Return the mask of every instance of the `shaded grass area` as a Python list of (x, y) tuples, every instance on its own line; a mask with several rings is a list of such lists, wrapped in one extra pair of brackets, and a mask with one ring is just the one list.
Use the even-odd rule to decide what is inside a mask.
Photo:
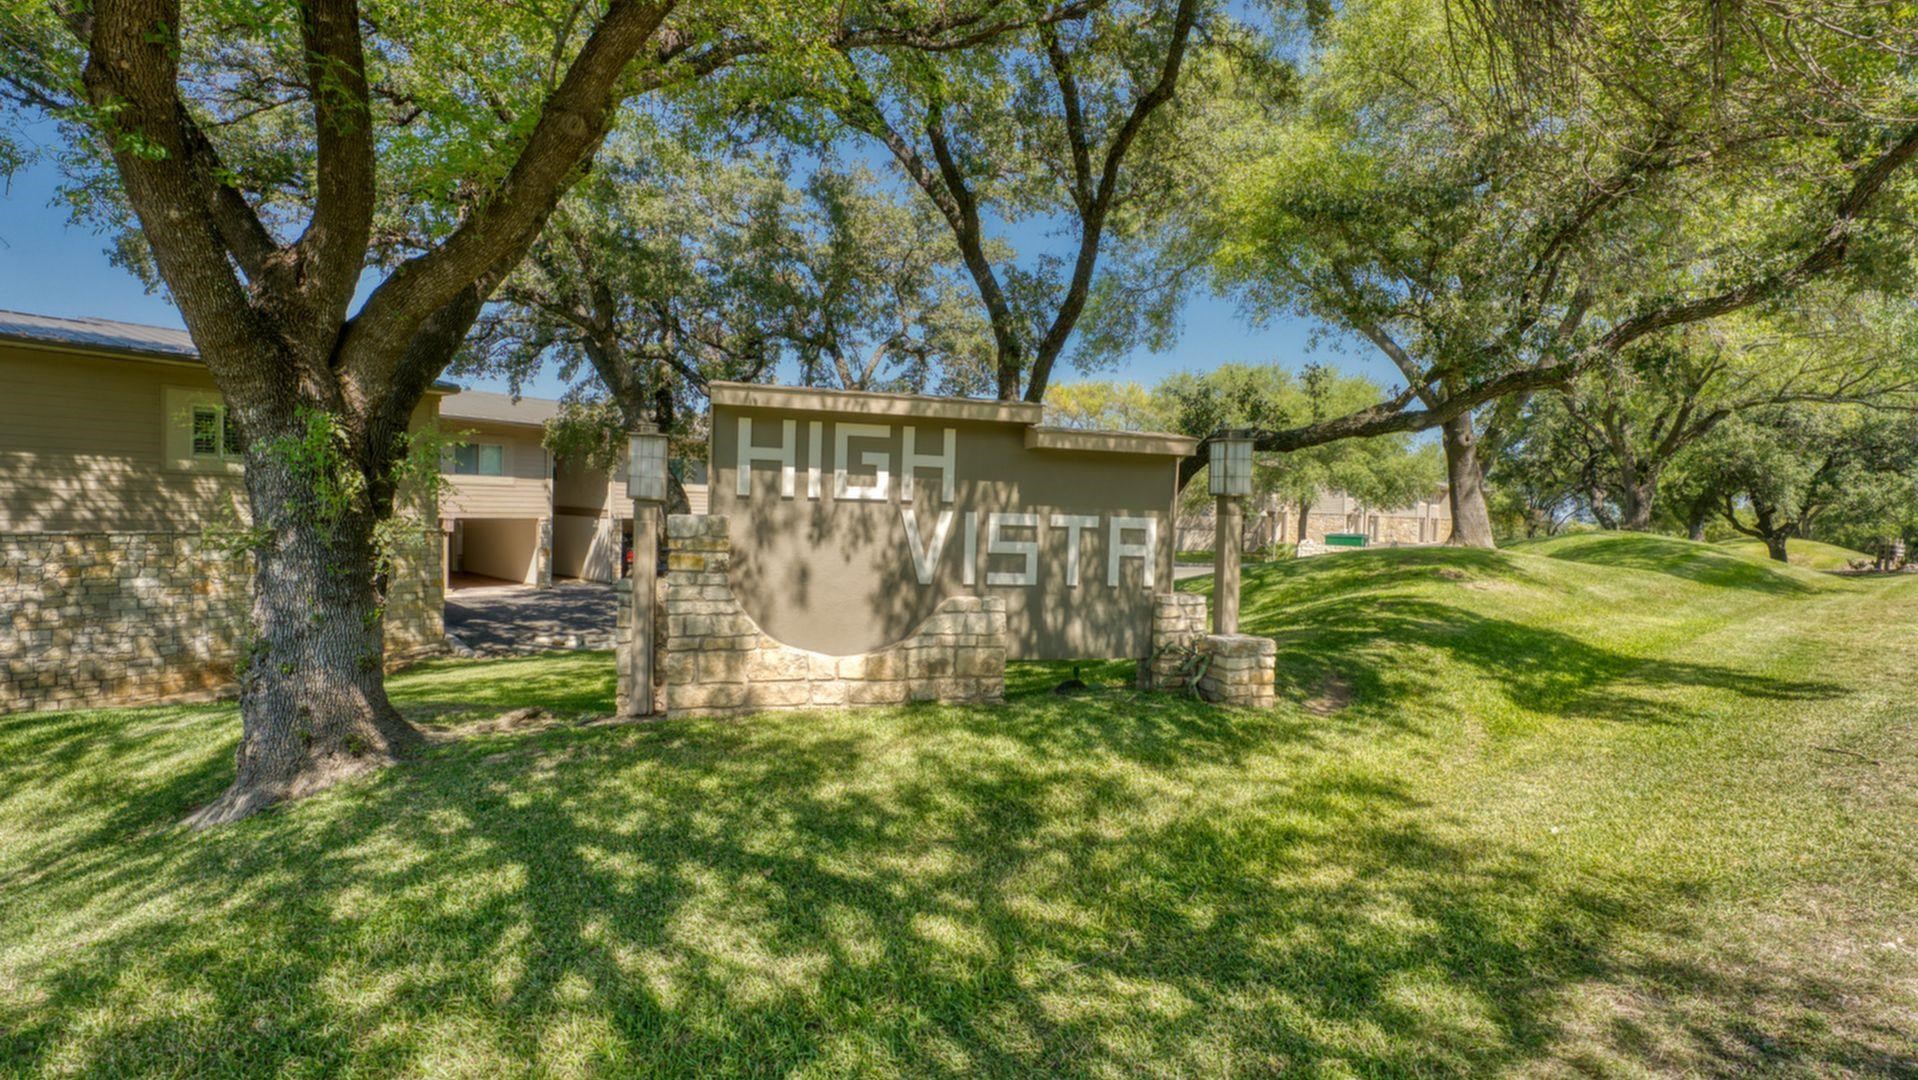
[[(1911, 708), (1918, 676), (1884, 657), (1881, 628), (1918, 623), (1918, 589), (1909, 581), (1844, 581), (1777, 568), (1778, 584), (1748, 581), (1694, 549), (1582, 536), (1513, 552), (1369, 551), (1249, 570), (1246, 627), (1279, 639), (1282, 706), (1253, 714), (1129, 690), (1130, 664), (1081, 664), (1090, 694), (1053, 695), (1068, 665), (1015, 666), (1004, 707), (865, 710), (620, 726), (575, 722), (610, 710), (614, 674), (605, 654), (424, 665), (392, 680), (401, 707), (455, 739), (405, 766), (229, 828), (194, 836), (170, 826), (228, 779), (237, 720), (229, 707), (206, 706), (0, 717), (0, 1071), (225, 1074), (699, 1074), (1475, 1076), (1498, 1073), (1913, 1074), (1918, 765)], [(555, 713), (552, 726), (495, 731), (484, 720), (526, 705)]]

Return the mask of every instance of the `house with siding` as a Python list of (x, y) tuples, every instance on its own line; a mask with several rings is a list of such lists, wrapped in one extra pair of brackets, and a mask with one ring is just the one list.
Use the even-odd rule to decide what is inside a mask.
[(443, 435), (460, 440), (443, 455), (440, 521), (445, 537), (445, 559), (450, 585), (514, 583), (542, 587), (552, 584), (555, 462), (543, 444), (545, 423), (557, 413), (558, 402), (466, 390), (441, 403), (440, 422)]
[[(237, 433), (228, 421), (224, 401), (184, 331), (94, 319), (67, 319), (0, 311), (0, 531), (0, 713), (22, 709), (152, 701), (213, 692), (227, 685), (250, 614), (250, 561), (206, 543), (208, 528), (247, 517)], [(426, 536), (393, 579), (387, 624), (389, 650), (394, 657), (437, 646), (443, 638), (441, 544)], [(433, 422), (452, 385), (436, 384), (413, 418), (416, 426)]]
[[(442, 431), (462, 441), (443, 460), (445, 490), (440, 507), (450, 587), (519, 584), (546, 587), (558, 578), (611, 583), (623, 574), (632, 534), (632, 501), (625, 496), (623, 466), (600, 470), (580, 461), (555, 458), (543, 445), (545, 426), (561, 409), (557, 400), (468, 390), (443, 401), (440, 414)], [(695, 466), (685, 485), (692, 513), (706, 512), (704, 469)]]

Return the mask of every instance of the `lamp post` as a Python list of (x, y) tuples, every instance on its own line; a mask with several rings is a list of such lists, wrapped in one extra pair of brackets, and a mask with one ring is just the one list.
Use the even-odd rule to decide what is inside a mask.
[(630, 578), (630, 631), (619, 659), (622, 714), (631, 717), (643, 717), (654, 713), (655, 611), (660, 526), (659, 513), (668, 499), (668, 438), (648, 423), (629, 434), (626, 491), (633, 504), (633, 560)]
[(1209, 492), (1215, 497), (1215, 516), (1213, 633), (1234, 635), (1238, 632), (1240, 597), (1240, 549), (1243, 527), (1242, 500), (1252, 492), (1252, 460), (1253, 440), (1248, 433), (1221, 430), (1208, 441)]

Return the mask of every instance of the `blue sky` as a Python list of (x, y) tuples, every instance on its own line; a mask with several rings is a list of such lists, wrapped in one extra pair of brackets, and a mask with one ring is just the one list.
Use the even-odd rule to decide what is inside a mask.
[[(57, 173), (49, 164), (35, 164), (15, 174), (0, 192), (0, 308), (66, 317), (96, 317), (178, 327), (183, 325), (177, 311), (163, 295), (148, 293), (136, 277), (110, 263), (106, 255), (107, 238), (70, 224), (66, 208), (58, 202)], [(1149, 385), (1173, 371), (1207, 369), (1226, 362), (1279, 362), (1293, 368), (1313, 358), (1388, 385), (1397, 381), (1396, 372), (1381, 358), (1363, 349), (1323, 342), (1315, 349), (1309, 344), (1310, 324), (1288, 317), (1261, 328), (1248, 325), (1230, 301), (1202, 295), (1189, 300), (1182, 313), (1183, 331), (1175, 345), (1164, 352), (1133, 351), (1115, 370), (1099, 373), (1099, 377), (1126, 377)], [(1008, 229), (1007, 236), (1024, 255), (1059, 242), (1035, 227)], [(563, 386), (547, 372), (523, 391), (536, 396), (556, 396)], [(484, 389), (506, 390), (504, 380), (460, 379), (461, 384)], [(1075, 371), (1060, 372), (1060, 382), (1082, 378)]]

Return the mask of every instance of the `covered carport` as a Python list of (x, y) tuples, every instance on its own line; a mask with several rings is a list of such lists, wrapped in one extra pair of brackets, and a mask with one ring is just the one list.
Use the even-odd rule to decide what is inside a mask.
[(449, 583), (454, 589), (474, 585), (537, 585), (540, 581), (543, 521), (535, 518), (461, 518), (451, 521), (448, 556)]

